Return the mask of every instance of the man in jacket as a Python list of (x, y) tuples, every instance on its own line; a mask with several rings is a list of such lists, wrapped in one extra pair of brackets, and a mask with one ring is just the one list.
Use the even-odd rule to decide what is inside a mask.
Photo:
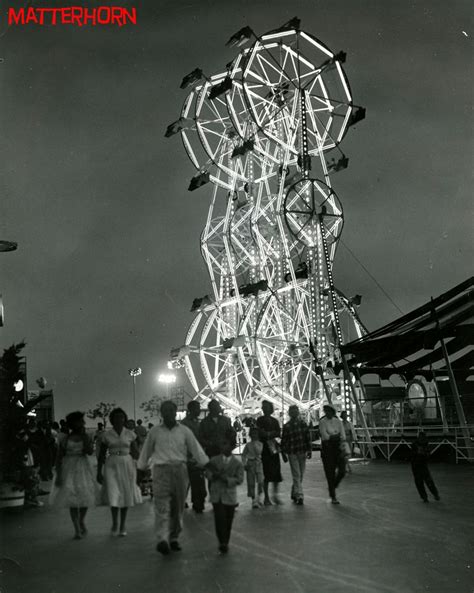
[(284, 425), (282, 435), (281, 444), (282, 456), (284, 461), (289, 460), (293, 481), (291, 496), (292, 500), (298, 505), (303, 505), (304, 499), (302, 483), (305, 471), (306, 463), (306, 459), (310, 459), (312, 455), (311, 442), (309, 429), (305, 422), (300, 418), (298, 406), (294, 405), (290, 405), (289, 410), (290, 420)]
[[(202, 513), (204, 509), (204, 505), (206, 496), (206, 490), (205, 481), (202, 468), (198, 466), (194, 458), (190, 457), (187, 464), (191, 493), (192, 508), (197, 513)], [(180, 423), (191, 429), (195, 437), (199, 442), (199, 433), (200, 421), (199, 417), (201, 410), (200, 403), (196, 400), (191, 400), (187, 406), (187, 415)]]
[(210, 457), (220, 454), (220, 444), (225, 436), (235, 431), (232, 427), (230, 419), (222, 413), (222, 408), (217, 400), (211, 400), (208, 405), (208, 416), (202, 420), (199, 427), (199, 440), (207, 455)]

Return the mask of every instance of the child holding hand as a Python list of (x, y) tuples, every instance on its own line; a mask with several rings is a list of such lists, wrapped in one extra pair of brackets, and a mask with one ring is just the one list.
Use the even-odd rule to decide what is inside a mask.
[(243, 482), (244, 474), (243, 466), (240, 460), (231, 453), (236, 445), (234, 432), (229, 431), (222, 440), (220, 444), (221, 453), (211, 458), (206, 468), (206, 472), (209, 482), (210, 500), (213, 506), (216, 532), (219, 544), (219, 551), (222, 555), (227, 553), (235, 510), (237, 504), (237, 486)]
[(252, 508), (260, 508), (262, 505), (260, 497), (263, 492), (264, 474), (263, 475), (262, 455), (263, 445), (259, 438), (259, 431), (257, 427), (252, 427), (249, 432), (250, 442), (246, 444), (242, 453), (242, 463), (246, 471), (247, 483), (247, 491), (248, 495), (252, 500)]

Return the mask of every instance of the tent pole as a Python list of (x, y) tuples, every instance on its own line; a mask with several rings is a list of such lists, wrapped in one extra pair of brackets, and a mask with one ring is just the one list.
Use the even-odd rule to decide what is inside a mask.
[(438, 388), (435, 375), (433, 372), (432, 384), (435, 392), (439, 407), (442, 421), (443, 429), (444, 433), (448, 433), (448, 425), (446, 415), (444, 396), (441, 395)]
[(440, 333), (439, 339), (440, 340), (447, 368), (452, 393), (455, 401), (456, 409), (461, 430), (464, 438), (468, 453), (468, 459), (472, 460), (469, 447), (470, 441), (470, 434), (468, 429), (465, 415), (457, 385), (444, 341)]
[[(367, 394), (359, 372), (356, 366), (355, 368), (354, 366), (353, 371), (359, 384), (364, 397), (364, 399), (367, 403)], [(367, 421), (364, 414), (363, 413), (362, 408), (360, 408), (360, 413), (363, 420), (368, 427), (367, 422)], [(375, 426), (373, 419), (371, 419), (371, 428), (374, 428)]]
[[(447, 369), (448, 375), (453, 397), (455, 402), (456, 409), (461, 430), (464, 438), (467, 451), (467, 458), (472, 461), (470, 445), (470, 435), (465, 416), (454, 373), (449, 359), (449, 355), (442, 335), (438, 317), (434, 306), (432, 306), (432, 313), (435, 319), (436, 327), (438, 332), (438, 336), (441, 346)], [(433, 304), (433, 297), (432, 299), (431, 298)]]
[[(344, 354), (342, 354), (342, 358), (344, 371), (344, 374), (350, 386), (353, 400), (356, 407), (357, 413), (361, 420), (366, 439), (368, 444), (369, 456), (370, 458), (375, 459), (375, 452), (374, 448), (372, 444), (370, 432), (369, 432), (366, 420), (359, 402), (356, 391), (350, 376), (350, 371)], [(359, 382), (362, 386), (362, 382), (358, 373), (357, 372)]]
[(455, 378), (449, 358), (449, 357), (444, 341), (440, 334), (439, 338), (441, 345), (447, 368), (449, 380), (456, 406), (459, 421), (462, 428), (466, 428), (466, 420), (460, 396)]

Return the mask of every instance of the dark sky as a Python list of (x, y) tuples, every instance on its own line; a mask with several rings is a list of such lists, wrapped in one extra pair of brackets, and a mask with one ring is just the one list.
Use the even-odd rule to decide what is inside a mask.
[[(473, 155), (472, 111), (473, 17), (472, 0), (353, 0), (241, 1), (150, 1), (125, 4), (137, 7), (139, 25), (122, 29), (53, 27), (6, 28), (5, 8), (1, 18), (0, 62), (0, 238), (19, 242), (18, 252), (0, 255), (0, 291), (4, 297), (6, 321), (1, 331), (0, 348), (26, 338), (30, 389), (41, 374), (55, 390), (57, 417), (77, 408), (86, 409), (101, 400), (113, 400), (132, 412), (130, 366), (140, 366), (144, 371), (137, 383), (138, 403), (161, 390), (155, 376), (165, 369), (170, 348), (182, 344), (192, 315), (189, 311), (192, 299), (209, 291), (207, 273), (198, 249), (210, 197), (208, 188), (187, 192), (188, 181), (195, 172), (178, 136), (164, 139), (165, 126), (177, 119), (186, 93), (178, 88), (182, 77), (199, 65), (208, 74), (220, 73), (236, 52), (223, 46), (233, 33), (247, 24), (261, 34), (298, 15), (303, 27), (335, 51), (344, 50), (349, 55), (345, 67), (356, 103), (367, 107), (367, 119), (349, 131), (341, 147), (350, 159), (349, 168), (333, 178), (333, 186), (345, 209), (345, 227), (341, 238), (405, 313), (472, 275), (473, 249), (472, 163)], [(362, 293), (361, 317), (372, 330), (400, 314), (344, 247), (340, 246), (334, 266), (335, 284), (348, 294)], [(54, 2), (31, 3), (38, 6), (54, 6)]]

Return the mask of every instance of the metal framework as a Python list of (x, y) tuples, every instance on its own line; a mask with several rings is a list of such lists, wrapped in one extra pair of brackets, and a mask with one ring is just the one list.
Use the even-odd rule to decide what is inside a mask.
[[(332, 267), (344, 220), (341, 202), (332, 188), (332, 176), (349, 164), (339, 145), (350, 126), (364, 118), (365, 110), (353, 104), (350, 87), (342, 67), (346, 54), (332, 52), (322, 42), (300, 29), (297, 18), (278, 29), (258, 37), (247, 26), (231, 38), (228, 45), (245, 46), (223, 72), (207, 78), (198, 68), (183, 79), (182, 88), (192, 85), (178, 120), (168, 127), (167, 136), (180, 132), (186, 152), (197, 171), (189, 188), (212, 187), (207, 218), (201, 237), (201, 250), (212, 285), (212, 296), (196, 300), (192, 310), (196, 311), (183, 346), (172, 351), (171, 364), (184, 366), (196, 394), (202, 398), (215, 397), (237, 412), (262, 396), (282, 407), (292, 403), (308, 408), (337, 392), (349, 411), (352, 396), (348, 378), (337, 378), (331, 370), (341, 361), (340, 345), (365, 333), (352, 303), (334, 287)], [(342, 328), (352, 333), (346, 338)]]

